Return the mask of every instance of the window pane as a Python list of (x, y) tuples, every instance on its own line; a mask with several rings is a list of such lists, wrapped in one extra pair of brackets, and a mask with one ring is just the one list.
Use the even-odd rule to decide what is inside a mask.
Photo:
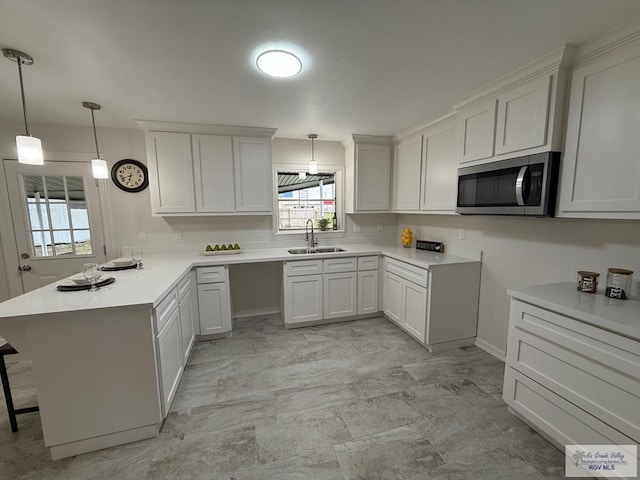
[(67, 176), (66, 179), (68, 196), (70, 201), (85, 202), (85, 194), (83, 182), (83, 177), (79, 176)]
[(34, 202), (27, 205), (28, 209), (30, 226), (30, 230), (44, 229), (48, 229), (49, 225), (46, 207), (46, 203), (35, 203), (35, 199)]
[(50, 211), (52, 227), (54, 229), (70, 229), (69, 221), (69, 217), (68, 206), (66, 203), (54, 200), (55, 201), (50, 201), (49, 208), (50, 206)]
[(64, 231), (54, 231), (53, 235), (55, 247), (55, 256), (69, 255), (73, 255), (73, 250), (71, 234), (72, 233), (68, 230)]
[(66, 201), (65, 191), (64, 186), (64, 176), (46, 176), (45, 179), (46, 188), (47, 192), (47, 196), (50, 202), (57, 201)]
[(51, 239), (50, 232), (46, 231), (37, 231), (32, 233), (34, 249), (34, 257), (45, 257), (52, 256), (53, 252), (51, 246)]
[(70, 202), (71, 215), (73, 228), (89, 228), (89, 222), (88, 215), (87, 206), (85, 202)]
[(88, 230), (73, 230), (76, 249), (76, 255), (92, 255), (92, 249), (90, 231)]

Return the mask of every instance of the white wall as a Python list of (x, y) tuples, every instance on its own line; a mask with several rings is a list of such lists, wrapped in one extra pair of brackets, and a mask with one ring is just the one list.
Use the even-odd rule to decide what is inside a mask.
[[(640, 276), (640, 222), (568, 219), (543, 219), (537, 218), (399, 215), (399, 228), (412, 225), (416, 238), (446, 242), (445, 248), (470, 248), (483, 250), (483, 258), (479, 314), (478, 337), (504, 352), (506, 347), (509, 306), (509, 300), (505, 290), (513, 287), (576, 280), (578, 270), (591, 270), (601, 273), (600, 286), (605, 284), (607, 267), (620, 267), (634, 270), (636, 276)], [(458, 231), (461, 227), (466, 229), (466, 240), (458, 240)]]

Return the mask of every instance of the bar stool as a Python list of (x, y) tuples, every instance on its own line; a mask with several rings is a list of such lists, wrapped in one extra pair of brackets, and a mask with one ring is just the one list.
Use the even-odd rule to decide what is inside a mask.
[(19, 353), (10, 344), (0, 337), (0, 376), (2, 383), (12, 432), (17, 432), (18, 430), (16, 415), (21, 414), (39, 411), (39, 406), (16, 409), (14, 408), (6, 366), (4, 359), (4, 355), (10, 355)]

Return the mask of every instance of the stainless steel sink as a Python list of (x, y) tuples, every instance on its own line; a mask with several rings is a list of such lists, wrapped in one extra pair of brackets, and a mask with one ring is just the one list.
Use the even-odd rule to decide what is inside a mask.
[(331, 253), (344, 252), (345, 250), (341, 248), (337, 247), (318, 247), (314, 248), (295, 248), (287, 250), (291, 254), (304, 254), (325, 253)]

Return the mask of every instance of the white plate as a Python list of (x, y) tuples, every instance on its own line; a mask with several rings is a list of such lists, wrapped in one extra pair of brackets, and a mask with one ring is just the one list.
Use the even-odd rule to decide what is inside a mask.
[[(90, 282), (87, 281), (83, 274), (77, 274), (61, 281), (58, 285), (67, 286), (84, 285), (88, 285)], [(98, 279), (96, 283), (104, 281), (112, 277), (103, 275), (103, 276)]]
[(116, 258), (107, 263), (110, 263), (114, 265), (119, 267), (122, 266), (129, 266), (133, 264), (134, 262), (132, 258)]
[(201, 250), (200, 255), (206, 256), (225, 255), (238, 254), (242, 252), (244, 250), (240, 249), (235, 249), (237, 250), (229, 250), (207, 251), (202, 251)]

